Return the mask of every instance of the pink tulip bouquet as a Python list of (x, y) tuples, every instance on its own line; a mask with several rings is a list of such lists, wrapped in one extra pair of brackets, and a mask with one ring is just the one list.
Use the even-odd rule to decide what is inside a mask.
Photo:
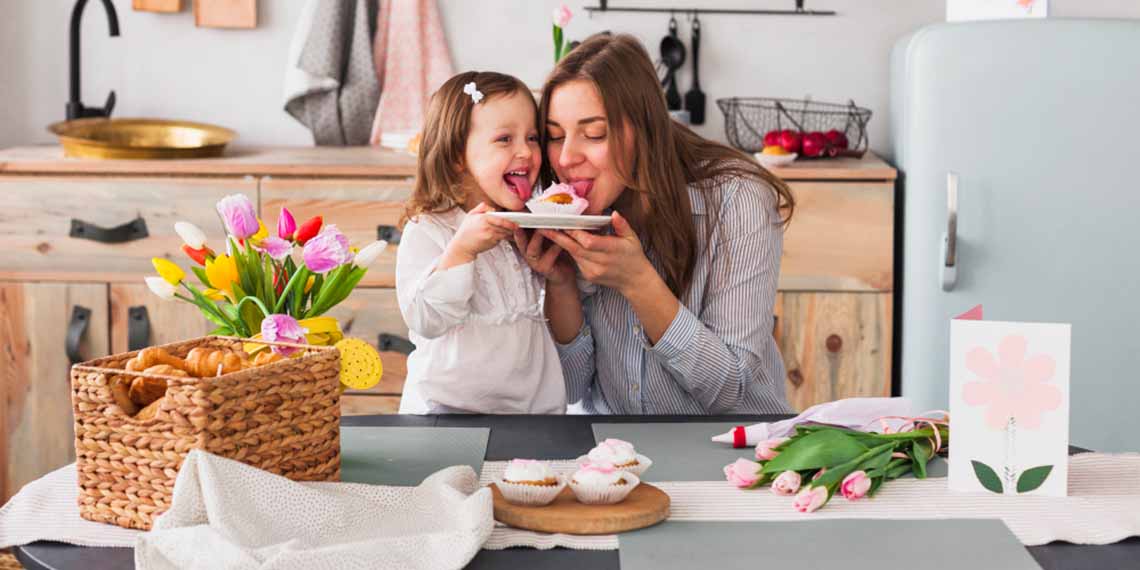
[(793, 507), (800, 512), (812, 512), (822, 507), (837, 493), (849, 501), (873, 496), (884, 483), (912, 472), (917, 478), (925, 478), (927, 464), (949, 441), (948, 422), (943, 418), (906, 418), (910, 423), (894, 432), (875, 433), (823, 425), (799, 425), (792, 437), (763, 441), (755, 448), (755, 460), (742, 458), (724, 468), (726, 479), (737, 487), (748, 489), (769, 485), (773, 494), (791, 496)]

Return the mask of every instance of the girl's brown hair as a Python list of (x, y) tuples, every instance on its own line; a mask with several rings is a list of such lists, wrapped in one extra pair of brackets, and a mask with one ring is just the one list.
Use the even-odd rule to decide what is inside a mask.
[[(643, 201), (622, 196), (615, 206), (628, 211), (631, 223), (662, 263), (665, 282), (679, 299), (691, 285), (697, 253), (696, 229), (693, 223), (687, 185), (696, 184), (703, 192), (710, 221), (706, 228), (709, 242), (717, 224), (722, 197), (717, 188), (728, 177), (747, 177), (763, 181), (772, 189), (783, 223), (787, 223), (794, 211), (794, 199), (788, 186), (743, 152), (701, 137), (669, 116), (665, 99), (650, 57), (640, 42), (632, 36), (599, 34), (590, 37), (559, 62), (544, 85), (540, 109), (543, 147), (548, 141), (546, 123), (551, 95), (558, 86), (577, 80), (588, 80), (597, 87), (606, 112), (611, 151), (616, 169), (626, 187), (648, 197), (648, 211), (644, 211)], [(633, 138), (632, 164), (626, 164), (619, 149), (625, 148), (626, 126)], [(553, 168), (546, 163), (543, 173), (544, 184), (554, 180)]]
[[(512, 76), (500, 73), (471, 71), (458, 74), (447, 80), (431, 97), (418, 152), (417, 171), (413, 192), (406, 206), (402, 223), (424, 213), (439, 213), (463, 206), (466, 202), (462, 169), (473, 108), (476, 104), (470, 94), (464, 92), (464, 87), (472, 81), (483, 96), (480, 105), (496, 97), (522, 92), (533, 105), (533, 95), (522, 81)], [(535, 104), (535, 120), (537, 126), (538, 108)]]

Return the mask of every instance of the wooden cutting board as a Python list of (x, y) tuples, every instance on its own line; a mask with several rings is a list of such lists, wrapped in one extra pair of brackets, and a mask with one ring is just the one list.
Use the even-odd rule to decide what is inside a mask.
[(176, 13), (182, 11), (182, 0), (132, 0), (132, 6), (135, 11), (155, 12), (164, 13)]
[(670, 499), (666, 493), (651, 485), (642, 483), (630, 493), (624, 501), (613, 505), (587, 505), (577, 501), (568, 485), (551, 504), (537, 507), (511, 504), (504, 499), (497, 486), (492, 484), (494, 519), (512, 527), (543, 532), (583, 535), (613, 534), (651, 526), (669, 517)]
[(252, 29), (257, 27), (257, 0), (194, 0), (193, 6), (196, 27)]

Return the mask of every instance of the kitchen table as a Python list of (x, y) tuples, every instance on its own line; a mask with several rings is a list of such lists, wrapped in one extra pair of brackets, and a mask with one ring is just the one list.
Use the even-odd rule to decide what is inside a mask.
[[(785, 416), (512, 416), (448, 415), (430, 416), (378, 415), (346, 417), (341, 422), (347, 426), (404, 426), (487, 427), (491, 429), (485, 459), (489, 461), (503, 461), (518, 457), (549, 459), (575, 458), (585, 453), (594, 445), (592, 423), (693, 422), (731, 421), (744, 424), (781, 419)], [(129, 548), (94, 548), (47, 542), (37, 542), (13, 548), (16, 558), (30, 570), (117, 570), (133, 567), (133, 550)], [(583, 568), (619, 569), (618, 551), (579, 551), (560, 548), (546, 551), (522, 548), (495, 551), (482, 550), (468, 567), (477, 569), (508, 568), (578, 569)], [(1086, 546), (1058, 543), (1027, 548), (1044, 570), (1098, 568), (1134, 568), (1140, 566), (1140, 538), (1134, 537), (1115, 544), (1102, 546)], [(1084, 451), (1073, 447), (1073, 453)]]

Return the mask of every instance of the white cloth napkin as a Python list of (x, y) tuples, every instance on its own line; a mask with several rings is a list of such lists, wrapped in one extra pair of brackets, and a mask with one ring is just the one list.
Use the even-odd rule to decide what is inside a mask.
[[(806, 423), (825, 424), (854, 429), (861, 429), (877, 419), (886, 416), (911, 416), (915, 414), (912, 403), (907, 398), (851, 398), (819, 404), (809, 408), (794, 418), (775, 422), (765, 422), (743, 427), (745, 434), (745, 446), (753, 446), (768, 439), (791, 436), (795, 431), (795, 426)], [(722, 434), (711, 437), (712, 442), (734, 444), (734, 429)], [(888, 420), (891, 427), (896, 428), (904, 422), (897, 420)]]

